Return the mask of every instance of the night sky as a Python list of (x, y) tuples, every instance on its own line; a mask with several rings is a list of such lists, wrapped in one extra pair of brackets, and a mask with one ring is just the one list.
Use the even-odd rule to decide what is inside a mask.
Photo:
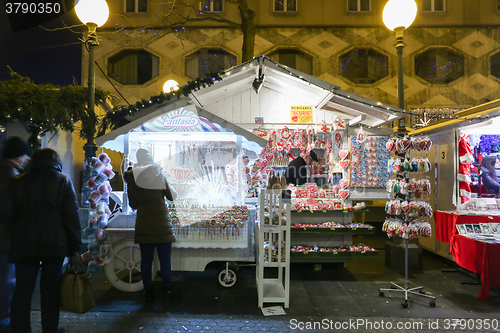
[[(27, 24), (38, 23), (34, 20), (21, 14), (11, 22), (6, 12), (5, 3), (10, 0), (5, 0), (1, 3), (0, 18), (0, 80), (5, 80), (10, 78), (8, 66), (21, 75), (30, 78), (34, 83), (39, 84), (49, 83), (64, 86), (71, 85), (74, 81), (81, 85), (81, 60), (82, 46), (79, 40), (82, 36), (80, 32), (87, 28), (82, 26), (71, 29), (52, 31), (46, 31), (39, 26), (15, 32), (14, 31), (20, 29)], [(45, 28), (52, 29), (81, 24), (72, 8), (65, 14), (40, 25)], [(53, 18), (46, 14), (42, 19)]]

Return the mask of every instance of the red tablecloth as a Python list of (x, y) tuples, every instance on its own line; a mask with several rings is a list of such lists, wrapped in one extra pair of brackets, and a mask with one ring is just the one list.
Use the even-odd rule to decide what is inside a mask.
[(436, 235), (436, 239), (442, 242), (449, 243), (451, 244), (451, 240), (453, 236), (457, 233), (456, 228), (456, 224), (468, 224), (491, 223), (500, 223), (500, 216), (476, 215), (461, 215), (453, 213), (438, 211), (434, 211), (434, 217), (436, 224), (435, 231)]
[(489, 289), (492, 287), (500, 287), (500, 266), (499, 262), (500, 258), (500, 244), (491, 244), (477, 241), (457, 234), (452, 239), (450, 246), (451, 252), (457, 264), (462, 267), (476, 273), (481, 274), (481, 287), (480, 292), (477, 298), (483, 301), (487, 301), (489, 298)]

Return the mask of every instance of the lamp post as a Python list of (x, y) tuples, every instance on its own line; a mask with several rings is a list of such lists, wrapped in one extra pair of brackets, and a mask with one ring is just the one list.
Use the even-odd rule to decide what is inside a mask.
[[(387, 28), (395, 32), (396, 34), (396, 45), (398, 68), (398, 81), (397, 85), (398, 97), (398, 107), (404, 110), (405, 106), (404, 97), (403, 57), (403, 50), (404, 46), (403, 41), (403, 31), (412, 24), (416, 16), (417, 10), (417, 6), (414, 0), (389, 0), (383, 10), (383, 21)], [(406, 132), (405, 125), (405, 118), (400, 118), (398, 128), (398, 133), (402, 134)]]
[[(88, 35), (85, 42), (88, 46), (89, 58), (88, 85), (88, 116), (91, 117), (91, 123), (95, 124), (96, 120), (95, 107), (95, 85), (94, 56), (94, 47), (99, 45), (97, 40), (96, 29), (101, 26), (108, 20), (109, 14), (109, 9), (105, 0), (76, 0), (75, 7), (75, 11), (80, 21), (86, 25), (88, 29)], [(87, 135), (87, 141), (83, 148), (85, 152), (83, 177), (84, 185), (82, 191), (82, 197), (81, 201), (83, 206), (85, 205), (90, 193), (85, 186), (86, 182), (90, 179), (91, 173), (90, 167), (92, 159), (95, 155), (98, 148), (95, 144), (94, 138), (95, 130), (94, 126)]]

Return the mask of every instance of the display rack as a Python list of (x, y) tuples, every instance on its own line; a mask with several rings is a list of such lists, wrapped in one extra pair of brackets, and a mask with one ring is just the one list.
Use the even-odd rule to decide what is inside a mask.
[(291, 218), (290, 209), (290, 201), (282, 198), (283, 190), (261, 190), (260, 195), (260, 210), (259, 219), (256, 225), (256, 241), (258, 252), (256, 258), (256, 265), (257, 267), (256, 276), (258, 295), (258, 307), (262, 308), (264, 303), (284, 303), (285, 308), (289, 308), (290, 268), (290, 222)]
[[(408, 207), (408, 212), (400, 208), (400, 212), (392, 211), (392, 214), (402, 216), (402, 224), (401, 228), (397, 228), (394, 236), (400, 236), (404, 238), (405, 242), (405, 282), (404, 287), (390, 281), (391, 289), (379, 288), (379, 296), (383, 297), (385, 292), (393, 292), (404, 293), (404, 301), (401, 307), (408, 308), (408, 296), (412, 295), (430, 299), (429, 306), (435, 307), (436, 297), (423, 293), (423, 286), (408, 288), (408, 248), (410, 235), (416, 236), (416, 232), (410, 233), (409, 224), (412, 220), (411, 215), (416, 216)], [(409, 173), (411, 165), (407, 168), (404, 164), (409, 163), (410, 149), (413, 145), (413, 141), (406, 137), (401, 137), (394, 140), (394, 147), (393, 149), (397, 151), (395, 161), (391, 166), (393, 171), (396, 175), (396, 182), (399, 181), (404, 186), (408, 186), (404, 191), (402, 186), (396, 191), (396, 198), (403, 199), (410, 207), (409, 202), (413, 200), (411, 194), (414, 193), (410, 188), (410, 178)], [(410, 144), (399, 145), (399, 140), (406, 140)], [(390, 183), (388, 181), (387, 187), (389, 191)], [(399, 167), (394, 167), (395, 163), (401, 166)], [(387, 150), (391, 150), (388, 143)], [(397, 172), (398, 168), (404, 172)], [(425, 144), (423, 149), (418, 149), (421, 151), (425, 149)], [(416, 212), (417, 216), (419, 216), (419, 212)], [(400, 232), (401, 229), (405, 230)], [(427, 147), (430, 149), (430, 145)], [(429, 167), (430, 170), (430, 162)]]

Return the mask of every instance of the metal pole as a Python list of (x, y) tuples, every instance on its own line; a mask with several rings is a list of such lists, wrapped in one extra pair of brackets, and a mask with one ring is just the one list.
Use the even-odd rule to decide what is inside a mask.
[[(403, 41), (403, 35), (404, 27), (399, 27), (394, 29), (396, 36), (396, 40), (397, 62), (398, 68), (397, 72), (398, 78), (397, 82), (398, 102), (398, 108), (405, 110), (404, 89), (404, 83), (403, 60), (403, 50), (404, 46)], [(398, 128), (398, 133), (402, 134), (406, 132), (405, 125), (405, 118), (400, 118)]]
[[(88, 115), (94, 120), (96, 116), (95, 113), (95, 85), (94, 54), (94, 47), (98, 45), (96, 33), (97, 24), (92, 23), (87, 23), (88, 31), (88, 37), (86, 42), (88, 46), (89, 58), (88, 85)], [(83, 181), (81, 203), (81, 207), (88, 207), (89, 205), (87, 200), (91, 193), (91, 190), (86, 185), (87, 181), (91, 179), (91, 165), (92, 159), (96, 154), (98, 148), (95, 144), (94, 138), (95, 128), (87, 136), (87, 141), (83, 148), (85, 152), (83, 174)]]

